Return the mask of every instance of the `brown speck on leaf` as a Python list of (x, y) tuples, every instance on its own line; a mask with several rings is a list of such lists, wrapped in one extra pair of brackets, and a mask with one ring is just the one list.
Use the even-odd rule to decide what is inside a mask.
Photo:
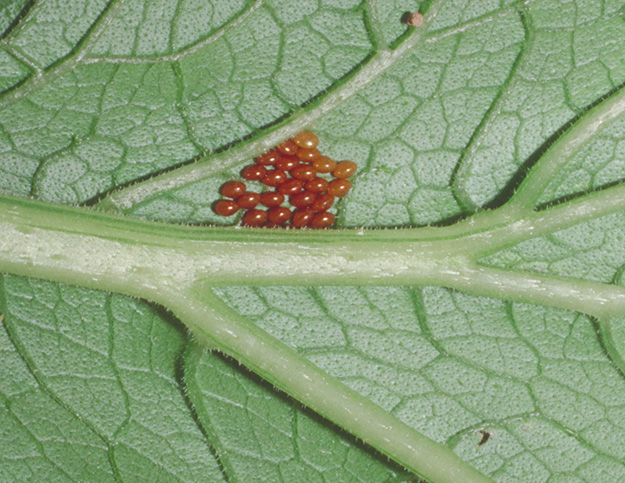
[(414, 13), (410, 13), (407, 17), (406, 22), (409, 26), (415, 27), (418, 27), (422, 25), (423, 21), (423, 16), (421, 13), (417, 12), (412, 12)]
[(480, 432), (482, 435), (482, 437), (479, 443), (477, 444), (480, 446), (486, 443), (489, 439), (491, 435), (491, 433), (486, 431), (481, 430)]

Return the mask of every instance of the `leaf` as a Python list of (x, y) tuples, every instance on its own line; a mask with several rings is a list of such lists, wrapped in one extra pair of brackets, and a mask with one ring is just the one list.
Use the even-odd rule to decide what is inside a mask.
[[(12, 391), (3, 391), (6, 407), (5, 418), (23, 432), (7, 443), (3, 466), (8, 480), (38, 479), (47, 474), (49, 465), (56, 471), (49, 478), (88, 478), (100, 472), (108, 473), (107, 479), (135, 480), (139, 479), (196, 481), (206, 478), (215, 481), (223, 479), (220, 468), (209, 445), (189, 414), (177, 371), (177, 360), (185, 344), (184, 335), (176, 325), (143, 304), (124, 297), (7, 276), (3, 279), (4, 312), (9, 320), (3, 333), (4, 351), (22, 375), (23, 380), (11, 381)], [(92, 458), (84, 453), (91, 447), (99, 449), (98, 461), (86, 470), (82, 462)], [(74, 466), (85, 473), (72, 473)], [(20, 446), (24, 447), (20, 455), (14, 452)], [(25, 409), (39, 417), (23, 414)]]
[[(23, 199), (0, 196), (0, 270), (13, 275), (2, 276), (0, 346), (2, 411), (0, 473), (2, 480), (331, 481), (416, 481), (401, 465), (434, 481), (553, 481), (620, 481), (625, 479), (623, 287), (625, 108), (624, 3), (620, 1), (442, 1), (385, 0), (253, 1), (138, 0), (31, 2), (14, 0), (0, 7), (0, 191)], [(352, 193), (334, 208), (342, 231), (318, 233), (152, 225), (137, 218), (197, 225), (235, 225), (211, 211), (220, 187), (255, 156), (306, 127), (320, 135), (322, 152), (359, 163)], [(424, 26), (412, 30), (400, 20), (411, 10), (425, 13)], [(423, 457), (415, 460), (400, 449), (415, 444)], [(124, 215), (120, 219), (87, 209), (92, 206)], [(79, 209), (57, 207), (50, 203), (84, 205)]]
[(185, 381), (200, 421), (205, 428), (211, 428), (212, 438), (227, 474), (234, 479), (253, 479), (272, 481), (284, 478), (296, 481), (352, 481), (383, 481), (400, 477), (411, 478), (389, 462), (371, 456), (354, 441), (295, 403), (279, 394), (273, 388), (245, 372), (231, 361), (225, 360), (216, 355), (205, 354), (199, 347), (195, 346), (185, 356)]

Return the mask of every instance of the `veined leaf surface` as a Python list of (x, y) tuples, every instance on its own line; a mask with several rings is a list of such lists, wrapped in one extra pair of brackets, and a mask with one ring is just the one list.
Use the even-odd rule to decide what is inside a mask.
[[(622, 0), (580, 1), (253, 0), (108, 0), (35, 1), (11, 0), (0, 6), (0, 268), (0, 358), (5, 369), (0, 372), (0, 480), (5, 481), (386, 481), (611, 482), (625, 480), (625, 291), (623, 284), (625, 225), (625, 4)], [(336, 229), (324, 232), (238, 228), (238, 218), (221, 218), (211, 208), (224, 181), (235, 178), (254, 157), (305, 128), (318, 133), (324, 154), (358, 163), (353, 191), (334, 207)], [(407, 27), (406, 13), (422, 11), (422, 27)]]

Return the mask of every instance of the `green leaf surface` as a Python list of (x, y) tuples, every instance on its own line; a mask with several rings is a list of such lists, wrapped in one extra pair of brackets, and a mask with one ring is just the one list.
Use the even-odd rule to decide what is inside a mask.
[[(612, 471), (601, 481), (617, 481), (625, 476), (625, 446), (621, 445), (621, 428), (625, 421), (618, 401), (625, 390), (621, 374), (610, 363), (596, 338), (594, 326), (587, 318), (568, 312), (463, 295), (440, 288), (426, 288), (416, 292), (406, 289), (372, 288), (368, 289), (327, 287), (314, 290), (302, 289), (265, 288), (256, 290), (231, 288), (220, 293), (226, 300), (274, 336), (299, 349), (301, 354), (332, 375), (369, 398), (398, 418), (435, 440), (444, 442), (482, 471), (500, 481), (527, 481), (542, 476), (565, 473), (582, 481), (598, 467), (606, 463)], [(491, 436), (483, 448), (477, 445), (486, 430)]]
[(293, 401), (278, 393), (274, 389), (243, 370), (230, 360), (225, 360), (217, 355), (205, 352), (196, 345), (187, 352), (185, 359), (185, 381), (200, 421), (205, 428), (212, 428), (210, 438), (221, 456), (220, 460), (230, 478), (242, 481), (278, 481), (282, 479), (292, 481), (396, 481), (401, 476), (404, 481), (411, 477), (380, 457), (372, 457), (362, 450), (357, 442), (341, 433)]
[[(2, 283), (3, 309), (6, 319), (3, 334), (3, 351), (23, 376), (18, 380), (3, 384), (6, 412), (23, 434), (18, 437), (5, 433), (3, 465), (19, 480), (24, 470), (11, 468), (12, 459), (32, 469), (32, 480), (44, 480), (50, 466), (66, 477), (76, 479), (179, 481), (221, 481), (223, 477), (215, 456), (201, 431), (190, 416), (179, 377), (178, 362), (185, 344), (184, 333), (171, 320), (142, 303), (115, 295), (6, 276)], [(93, 467), (82, 468), (85, 460), (90, 460), (87, 450), (95, 452)], [(21, 455), (12, 452), (21, 446), (31, 450)], [(75, 466), (84, 473), (71, 473)], [(20, 414), (26, 409), (33, 414)]]
[[(625, 480), (625, 243), (625, 3), (621, 0), (429, 0), (221, 0), (108, 0), (10, 1), (0, 5), (0, 272), (0, 361), (0, 481), (385, 481), (612, 482)], [(221, 187), (256, 156), (305, 128), (317, 133), (323, 153), (359, 164), (350, 194), (335, 205), (336, 231), (262, 230), (239, 228), (239, 215), (223, 219), (211, 209)], [(426, 16), (420, 28), (407, 27), (405, 15), (418, 10)]]

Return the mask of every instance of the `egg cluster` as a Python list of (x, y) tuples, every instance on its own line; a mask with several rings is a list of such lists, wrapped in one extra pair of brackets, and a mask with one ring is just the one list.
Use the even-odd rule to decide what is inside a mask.
[[(246, 210), (242, 218), (242, 223), (253, 227), (266, 226), (271, 227), (290, 226), (294, 227), (327, 228), (334, 223), (335, 216), (327, 210), (334, 204), (335, 198), (345, 196), (351, 188), (351, 182), (347, 179), (356, 172), (357, 166), (353, 161), (336, 161), (321, 154), (317, 148), (319, 141), (315, 133), (304, 131), (256, 158), (255, 163), (244, 168), (241, 174), (244, 179), (250, 181), (259, 181), (268, 188), (261, 193), (248, 191), (244, 182), (238, 181), (227, 181), (221, 188), (221, 193), (226, 199), (218, 200), (214, 207), (216, 213), (223, 216), (232, 216), (241, 209)], [(258, 205), (262, 205), (268, 209), (258, 209)]]

